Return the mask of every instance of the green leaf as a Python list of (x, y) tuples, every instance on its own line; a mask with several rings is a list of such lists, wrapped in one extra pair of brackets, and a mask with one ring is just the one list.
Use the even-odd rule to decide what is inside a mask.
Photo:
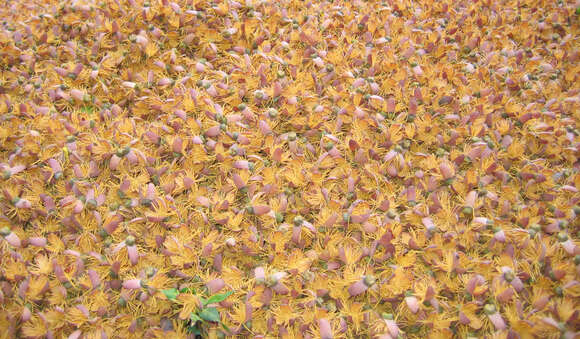
[(194, 324), (198, 321), (202, 321), (203, 323), (203, 319), (200, 318), (197, 313), (192, 312), (190, 316), (190, 320), (192, 325), (196, 325)]
[(209, 304), (218, 303), (225, 300), (228, 297), (233, 294), (233, 291), (231, 291), (221, 294), (217, 294), (210, 297), (209, 299), (205, 300), (204, 298), (203, 303), (204, 306)]
[(177, 296), (178, 296), (179, 292), (177, 289), (173, 288), (169, 289), (162, 290), (162, 293), (170, 300), (176, 300)]
[(232, 332), (231, 331), (230, 328), (225, 324), (226, 323), (220, 322), (220, 324), (224, 330), (228, 333)]
[(212, 322), (219, 322), (220, 320), (220, 315), (218, 310), (214, 307), (208, 307), (210, 308), (205, 308), (199, 313), (199, 317), (204, 320)]
[(195, 294), (195, 289), (191, 288), (187, 287), (189, 288), (183, 288), (178, 291), (181, 293), (191, 293)]
[(90, 114), (94, 113), (95, 108), (92, 106), (83, 106), (81, 109), (81, 111), (85, 113)]
[(201, 334), (200, 328), (197, 326), (189, 326), (187, 329), (188, 332), (191, 333), (196, 336)]

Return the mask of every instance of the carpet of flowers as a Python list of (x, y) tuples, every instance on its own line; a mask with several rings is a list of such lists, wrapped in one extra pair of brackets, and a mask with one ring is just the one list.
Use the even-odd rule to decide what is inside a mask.
[(580, 2), (572, 0), (390, 0), (382, 1), (214, 0), (5, 0), (0, 9), (0, 338), (182, 338), (186, 337), (383, 338), (575, 338), (580, 327), (580, 28)]

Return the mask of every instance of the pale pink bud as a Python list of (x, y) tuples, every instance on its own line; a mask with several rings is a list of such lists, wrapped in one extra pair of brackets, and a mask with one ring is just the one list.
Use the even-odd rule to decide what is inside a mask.
[(254, 206), (252, 207), (254, 215), (260, 216), (269, 213), (271, 209), (269, 208), (271, 207), (263, 205), (257, 205), (259, 206)]
[(32, 314), (30, 310), (27, 306), (24, 306), (21, 317), (22, 322), (26, 322), (30, 320), (32, 315)]
[(454, 169), (452, 169), (448, 163), (444, 162), (445, 163), (441, 163), (439, 167), (441, 174), (445, 180), (449, 179), (453, 177), (455, 173), (454, 174)]
[(124, 81), (123, 83), (122, 81), (122, 86), (125, 87), (133, 89), (135, 88), (137, 84), (134, 82)]
[(127, 154), (126, 156), (125, 156), (130, 164), (134, 164), (138, 163), (138, 158), (136, 153), (132, 148)]
[(21, 198), (13, 205), (17, 208), (23, 209), (27, 209), (31, 208), (31, 204), (28, 200)]
[(365, 284), (363, 279), (360, 280), (352, 284), (351, 285), (348, 289), (349, 294), (352, 296), (357, 296), (365, 292), (368, 288), (369, 287)]
[(114, 154), (114, 155), (111, 156), (109, 164), (109, 168), (112, 170), (116, 170), (119, 165), (122, 158), (121, 158)]
[(205, 207), (208, 208), (211, 206), (211, 201), (206, 197), (202, 196), (198, 196), (196, 199), (196, 200), (200, 205)]
[(148, 131), (143, 134), (153, 143), (156, 144), (158, 144), (160, 140), (160, 137), (155, 133), (151, 131)]
[(496, 297), (499, 302), (502, 303), (506, 303), (512, 298), (514, 294), (514, 290), (511, 288), (509, 288), (505, 290)]
[(3, 234), (5, 240), (12, 246), (17, 248), (21, 247), (21, 241), (19, 237), (15, 233), (8, 230), (5, 232), (7, 228), (6, 228), (2, 230), (2, 236)]
[(111, 107), (111, 113), (115, 116), (117, 116), (121, 114), (122, 113), (122, 109), (119, 105), (115, 104), (114, 103)]
[(47, 239), (44, 237), (32, 237), (28, 239), (28, 243), (33, 246), (38, 247), (45, 247), (47, 244)]
[(471, 207), (473, 208), (475, 204), (477, 197), (477, 192), (473, 190), (468, 193), (466, 198), (465, 201), (465, 206)]
[(246, 186), (246, 185), (243, 180), (238, 174), (234, 173), (232, 176), (234, 184), (235, 184), (236, 188), (240, 189)]
[(386, 323), (389, 334), (394, 338), (397, 338), (399, 334), (399, 328), (395, 321), (391, 319), (384, 319), (385, 323)]
[(422, 68), (418, 65), (416, 67), (415, 65), (412, 69), (415, 75), (420, 76), (424, 75), (423, 74), (423, 72)]
[(256, 282), (260, 284), (265, 282), (265, 269), (262, 267), (258, 267), (254, 269), (254, 274)]
[(395, 99), (391, 97), (392, 98), (387, 99), (387, 112), (391, 113), (395, 112), (396, 107), (396, 103)]
[(500, 231), (495, 232), (493, 238), (497, 241), (502, 242), (502, 243), (506, 241), (506, 239), (505, 232), (502, 230), (498, 230)]
[(418, 312), (419, 308), (419, 303), (416, 297), (412, 296), (407, 296), (409, 297), (405, 297), (405, 301), (411, 312), (415, 314), (416, 313)]
[(115, 218), (105, 225), (103, 227), (108, 234), (112, 234), (117, 228), (122, 220), (122, 219), (118, 214)]
[(249, 162), (245, 160), (238, 160), (233, 163), (233, 167), (237, 169), (249, 169)]
[(323, 318), (318, 320), (319, 326), (321, 339), (331, 339), (333, 338), (333, 334), (332, 329), (330, 323), (327, 319)]
[(277, 282), (272, 288), (272, 290), (278, 294), (284, 295), (289, 293), (291, 291), (285, 285), (280, 282)]
[(470, 323), (470, 319), (462, 312), (460, 310), (459, 315), (459, 322), (463, 325), (468, 325)]
[(259, 127), (260, 131), (263, 135), (267, 135), (272, 133), (271, 129), (267, 122), (263, 120), (260, 120), (259, 123)]
[(127, 246), (127, 250), (128, 256), (130, 261), (133, 266), (137, 264), (139, 258), (138, 249), (136, 245), (130, 245), (132, 246)]
[(53, 271), (59, 282), (64, 283), (68, 281), (68, 279), (65, 274), (63, 269), (58, 263), (55, 258), (52, 262), (53, 266)]
[(91, 269), (89, 269), (87, 273), (92, 284), (93, 288), (97, 288), (100, 284), (100, 278), (97, 272)]
[(361, 78), (357, 78), (353, 83), (353, 85), (352, 83), (353, 88), (357, 88), (363, 85), (364, 85), (365, 81), (365, 80)]
[(210, 281), (206, 283), (206, 287), (208, 288), (210, 294), (213, 294), (218, 292), (225, 287), (225, 281), (222, 279), (218, 278)]
[(168, 78), (162, 78), (158, 80), (157, 85), (161, 87), (167, 86), (173, 83), (172, 79)]
[(51, 158), (47, 160), (48, 165), (50, 166), (54, 173), (57, 173), (62, 172), (62, 168), (59, 162), (56, 160), (52, 158)]
[(219, 135), (221, 130), (219, 124), (208, 129), (204, 134), (207, 137), (215, 137)]
[(503, 330), (507, 328), (506, 324), (503, 319), (499, 312), (496, 312), (492, 314), (488, 314), (488, 318), (492, 323), (494, 325), (495, 329), (499, 331)]
[(570, 255), (575, 255), (577, 251), (577, 247), (572, 239), (569, 239), (561, 243), (562, 246), (566, 252)]
[(82, 201), (77, 199), (74, 204), (73, 210), (73, 214), (77, 214), (81, 213), (84, 208), (84, 203), (83, 205)]
[(85, 94), (83, 91), (76, 89), (72, 89), (70, 92), (71, 97), (78, 101), (83, 101)]
[(127, 280), (123, 282), (122, 287), (128, 289), (139, 289), (142, 287), (142, 283), (141, 279), (130, 279), (132, 280)]
[(422, 222), (425, 227), (426, 227), (427, 231), (431, 232), (435, 231), (436, 227), (436, 226), (430, 217), (424, 217), (423, 219), (422, 217)]
[(68, 339), (77, 339), (81, 338), (82, 334), (82, 331), (81, 330), (77, 330), (75, 331), (68, 336)]
[(524, 285), (520, 278), (516, 276), (511, 282), (511, 284), (517, 292), (521, 292), (524, 288)]
[(185, 189), (188, 189), (192, 187), (194, 183), (194, 180), (188, 177), (184, 177), (183, 180), (183, 184)]

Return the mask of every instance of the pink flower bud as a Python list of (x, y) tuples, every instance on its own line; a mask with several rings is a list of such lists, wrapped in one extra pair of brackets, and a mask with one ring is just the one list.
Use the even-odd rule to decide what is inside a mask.
[(265, 282), (265, 269), (262, 267), (258, 267), (254, 269), (254, 275), (255, 279), (258, 284), (261, 284)]
[(259, 122), (259, 126), (260, 132), (264, 135), (268, 135), (272, 133), (271, 129), (267, 122), (263, 120), (260, 120)]
[(118, 165), (119, 165), (122, 158), (121, 158), (114, 154), (114, 155), (111, 156), (109, 164), (109, 168), (114, 171), (115, 170), (117, 169)]
[(323, 318), (321, 320), (320, 318), (318, 322), (319, 326), (321, 339), (331, 339), (333, 338), (333, 334), (332, 329), (330, 323), (327, 319)]
[(211, 138), (215, 137), (219, 135), (221, 130), (219, 124), (208, 129), (204, 134), (206, 137), (210, 137)]
[(87, 273), (91, 282), (93, 288), (97, 288), (100, 284), (100, 278), (97, 272), (91, 269), (89, 269)]
[(423, 74), (423, 72), (422, 68), (418, 65), (416, 67), (415, 65), (412, 69), (415, 75), (420, 76), (424, 75)]
[(183, 180), (183, 184), (185, 189), (188, 189), (192, 187), (194, 183), (194, 180), (188, 177), (184, 177)]
[(395, 99), (391, 97), (392, 98), (387, 99), (387, 112), (391, 113), (395, 112), (396, 107), (396, 103)]
[(233, 163), (233, 167), (237, 169), (249, 169), (249, 162), (245, 160), (238, 160)]
[(32, 237), (28, 239), (29, 244), (36, 247), (45, 247), (47, 244), (47, 239), (44, 237)]
[(363, 279), (360, 280), (352, 284), (351, 285), (348, 289), (349, 294), (354, 297), (355, 296), (357, 296), (365, 292), (365, 291), (370, 287), (365, 284)]
[(24, 306), (23, 309), (21, 317), (21, 321), (24, 322), (30, 321), (32, 314), (30, 310), (27, 306)]
[(496, 299), (501, 303), (506, 303), (512, 298), (514, 294), (514, 290), (512, 288), (508, 288), (498, 295), (497, 295)]
[(442, 163), (441, 163), (439, 167), (441, 174), (445, 180), (452, 178), (455, 175), (454, 170), (448, 163), (444, 162)]
[(68, 279), (65, 274), (63, 269), (58, 263), (55, 258), (52, 262), (53, 266), (53, 271), (59, 282), (63, 283), (68, 282)]
[(496, 330), (500, 331), (506, 329), (507, 327), (502, 317), (498, 311), (496, 309), (494, 305), (490, 304), (486, 304), (484, 308), (484, 311), (488, 318), (492, 323), (494, 326)]
[(407, 306), (412, 313), (417, 313), (419, 309), (419, 303), (416, 297), (412, 296), (407, 296), (409, 297), (405, 297), (405, 301), (407, 305)]
[(218, 278), (210, 281), (206, 283), (206, 287), (208, 288), (210, 294), (214, 294), (218, 292), (225, 287), (225, 281), (222, 279)]
[(59, 162), (56, 160), (52, 158), (51, 158), (47, 160), (48, 165), (50, 166), (54, 173), (57, 173), (62, 172), (62, 168)]
[(112, 234), (117, 228), (122, 220), (122, 218), (120, 215), (116, 215), (115, 218), (105, 225), (103, 227), (108, 234)]
[(139, 289), (142, 287), (142, 283), (141, 279), (130, 279), (132, 280), (127, 280), (123, 282), (122, 287), (128, 289)]
[(258, 206), (254, 206), (252, 207), (254, 215), (260, 216), (269, 213), (271, 209), (270, 208), (269, 206), (259, 205)]
[(497, 230), (499, 231), (495, 232), (493, 237), (496, 241), (504, 243), (506, 240), (505, 232), (502, 230)]
[(477, 197), (477, 192), (473, 190), (468, 193), (466, 198), (465, 201), (465, 206), (467, 206), (473, 208), (475, 204)]
[(578, 248), (572, 239), (569, 239), (561, 243), (562, 246), (566, 252), (570, 255), (574, 255), (578, 254), (579, 250)]
[(400, 331), (398, 326), (394, 320), (390, 319), (384, 319), (385, 323), (386, 323), (389, 334), (394, 338), (397, 338), (399, 334)]
[(158, 144), (160, 140), (160, 137), (155, 133), (151, 131), (148, 131), (143, 134), (149, 139), (149, 141), (155, 144)]
[(76, 100), (79, 101), (83, 101), (85, 94), (83, 91), (76, 89), (72, 89), (70, 92), (70, 96)]
[(130, 245), (132, 246), (127, 246), (127, 250), (128, 256), (130, 261), (133, 266), (137, 264), (138, 262), (139, 256), (138, 249), (136, 245)]
[(459, 315), (459, 320), (460, 324), (464, 325), (468, 325), (470, 323), (470, 319), (462, 312), (460, 310)]
[(21, 247), (21, 242), (20, 238), (16, 234), (6, 227), (1, 230), (0, 231), (0, 235), (3, 236), (6, 241), (12, 246), (17, 248)]
[(272, 290), (278, 294), (283, 295), (285, 295), (289, 293), (290, 291), (283, 283), (279, 282), (277, 282), (272, 288)]

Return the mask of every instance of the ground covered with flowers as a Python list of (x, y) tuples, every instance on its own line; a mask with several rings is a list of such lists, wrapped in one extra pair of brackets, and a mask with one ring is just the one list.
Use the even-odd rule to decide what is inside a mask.
[(0, 15), (0, 338), (179, 338), (188, 337), (381, 338), (575, 338), (580, 327), (580, 161), (580, 82), (579, 3), (569, 0), (389, 1), (158, 0), (52, 1), (2, 1)]

